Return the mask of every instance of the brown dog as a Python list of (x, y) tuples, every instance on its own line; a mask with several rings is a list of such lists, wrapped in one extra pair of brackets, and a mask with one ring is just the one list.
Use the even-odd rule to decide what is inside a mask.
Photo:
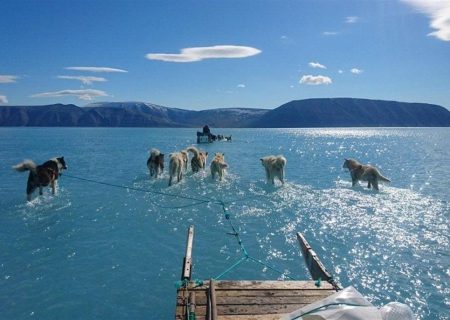
[(220, 181), (222, 181), (225, 174), (225, 169), (229, 166), (225, 163), (224, 158), (224, 154), (222, 153), (216, 153), (214, 158), (210, 166), (212, 178), (215, 179), (215, 175), (218, 174)]
[(150, 176), (153, 177), (157, 178), (163, 172), (164, 168), (164, 154), (163, 154), (157, 149), (152, 149), (151, 152), (150, 156), (147, 162), (147, 166), (150, 172)]
[(187, 152), (188, 151), (193, 153), (193, 157), (191, 160), (191, 167), (193, 172), (197, 172), (201, 169), (205, 169), (206, 165), (206, 160), (209, 152), (199, 151), (196, 147), (192, 146), (187, 148)]
[(67, 169), (64, 157), (57, 157), (47, 161), (41, 165), (36, 165), (32, 160), (26, 160), (12, 168), (20, 172), (30, 171), (28, 178), (26, 191), (27, 195), (27, 200), (31, 202), (31, 197), (33, 192), (39, 187), (39, 195), (43, 194), (42, 188), (46, 186), (50, 185), (52, 189), (52, 194), (55, 194), (57, 180), (61, 173), (63, 169)]
[(378, 169), (373, 166), (369, 165), (364, 165), (353, 159), (345, 159), (343, 167), (349, 169), (351, 176), (352, 182), (352, 186), (355, 186), (359, 180), (368, 182), (368, 188), (371, 188), (372, 185), (375, 190), (379, 190), (378, 182), (391, 182), (387, 177), (382, 176)]

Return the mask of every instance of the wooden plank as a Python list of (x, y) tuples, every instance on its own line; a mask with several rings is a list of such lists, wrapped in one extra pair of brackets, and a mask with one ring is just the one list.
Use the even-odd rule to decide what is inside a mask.
[[(316, 286), (314, 281), (270, 281), (248, 280), (244, 280), (240, 281), (216, 281), (216, 291), (223, 290), (228, 290), (232, 289), (237, 290), (241, 289), (244, 290), (302, 290), (308, 289), (321, 290), (333, 290), (333, 286), (326, 282), (322, 282), (320, 289)], [(195, 288), (191, 288), (188, 290), (206, 290), (208, 286), (204, 285)]]
[(218, 316), (217, 308), (217, 304), (215, 288), (215, 281), (211, 279), (209, 283), (209, 290), (210, 302), (211, 320), (217, 320), (217, 314)]
[(189, 312), (191, 313), (195, 313), (196, 303), (197, 303), (196, 300), (196, 296), (195, 292), (190, 292), (189, 295), (189, 304), (190, 302), (189, 308)]
[(189, 280), (191, 279), (192, 271), (192, 250), (193, 246), (194, 230), (194, 226), (190, 225), (188, 229), (186, 247), (186, 251), (185, 256), (183, 262), (183, 266), (182, 271), (181, 280)]
[[(252, 296), (240, 297), (234, 297), (230, 296), (224, 297), (217, 297), (216, 304), (219, 305), (264, 305), (287, 304), (309, 304), (324, 298), (329, 295), (324, 295), (322, 296), (301, 296), (279, 297), (256, 297)], [(196, 295), (196, 302), (197, 306), (205, 305), (208, 303), (208, 299), (206, 295)]]
[(318, 280), (319, 278), (323, 281), (327, 281), (332, 280), (332, 276), (327, 270), (305, 238), (302, 233), (298, 232), (297, 235), (297, 239), (299, 243), (305, 262), (313, 280)]
[[(287, 304), (285, 305), (240, 305), (226, 306), (218, 305), (217, 307), (218, 317), (225, 315), (258, 315), (271, 314), (290, 313), (308, 304)], [(201, 316), (205, 316), (207, 312), (207, 307), (197, 305), (196, 310), (196, 315)], [(177, 306), (176, 314), (181, 315), (183, 311), (183, 306)]]
[[(294, 296), (292, 297), (321, 296), (328, 296), (336, 292), (334, 290), (327, 290), (321, 289), (317, 290), (313, 289), (299, 290), (298, 289), (292, 290), (234, 290), (216, 290), (216, 297), (224, 297), (228, 296), (237, 297), (287, 297)], [(196, 292), (200, 296), (206, 296), (206, 290), (190, 290), (192, 292)], [(184, 291), (180, 290), (178, 294), (182, 296)]]
[[(282, 316), (286, 315), (284, 314), (266, 314), (264, 315), (220, 315), (218, 316), (218, 320), (279, 320)], [(196, 315), (196, 320), (207, 320), (206, 316), (204, 316)], [(176, 316), (175, 319), (178, 320), (185, 320), (185, 318), (181, 316)]]

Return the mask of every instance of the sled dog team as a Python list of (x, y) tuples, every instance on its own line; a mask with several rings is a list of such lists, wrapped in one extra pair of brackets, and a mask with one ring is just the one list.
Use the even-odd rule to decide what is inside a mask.
[[(191, 146), (186, 149), (179, 152), (171, 153), (169, 163), (169, 186), (171, 186), (175, 177), (178, 183), (183, 178), (183, 172), (187, 172), (188, 163), (189, 159), (188, 152), (192, 152), (191, 164), (192, 172), (197, 172), (206, 168), (206, 161), (208, 156), (208, 152), (198, 150), (195, 146)], [(348, 169), (350, 173), (352, 181), (352, 186), (354, 186), (360, 181), (368, 182), (367, 187), (379, 190), (379, 182), (390, 182), (390, 180), (382, 175), (376, 167), (369, 165), (364, 165), (353, 159), (345, 159), (343, 168)], [(287, 161), (285, 157), (281, 155), (276, 156), (270, 155), (260, 159), (261, 163), (265, 170), (267, 182), (274, 184), (276, 178), (284, 185), (284, 180), (285, 168)], [(164, 166), (164, 155), (157, 149), (152, 149), (147, 164), (150, 172), (150, 176), (156, 178), (163, 172)], [(214, 180), (216, 176), (222, 181), (228, 166), (224, 159), (224, 153), (216, 153), (210, 165), (211, 175)]]
[[(32, 193), (39, 188), (39, 195), (43, 195), (43, 187), (50, 186), (52, 189), (52, 194), (55, 194), (57, 181), (63, 170), (68, 170), (64, 157), (57, 157), (47, 161), (40, 165), (36, 165), (32, 160), (25, 160), (12, 168), (20, 172), (29, 171), (26, 192), (28, 201), (31, 201)], [(182, 180), (183, 174), (187, 171), (189, 159), (189, 153), (192, 153), (191, 164), (191, 168), (194, 173), (205, 169), (208, 152), (198, 150), (195, 146), (191, 146), (186, 149), (169, 154), (169, 187), (173, 184), (175, 178), (178, 183)], [(379, 190), (379, 182), (390, 182), (390, 180), (382, 175), (376, 167), (369, 165), (364, 165), (353, 159), (345, 159), (343, 168), (348, 169), (350, 173), (352, 181), (352, 186), (354, 186), (360, 181), (368, 182), (367, 187)], [(267, 182), (274, 184), (276, 178), (284, 185), (285, 168), (287, 161), (283, 155), (278, 156), (270, 155), (260, 159), (261, 163), (265, 170)], [(157, 178), (164, 171), (164, 154), (156, 149), (152, 149), (147, 164), (151, 177)], [(224, 153), (216, 153), (210, 165), (211, 176), (214, 180), (218, 176), (219, 180), (223, 180), (228, 164), (225, 162)]]
[[(169, 186), (171, 186), (175, 178), (178, 182), (182, 180), (183, 174), (187, 171), (189, 159), (188, 152), (192, 153), (191, 164), (192, 172), (196, 173), (206, 168), (206, 161), (208, 156), (208, 152), (202, 151), (193, 146), (191, 146), (186, 149), (178, 152), (172, 153), (169, 156)], [(150, 172), (150, 176), (156, 178), (163, 172), (164, 166), (164, 155), (157, 149), (151, 149), (150, 156), (147, 162), (147, 166)], [(224, 153), (216, 153), (214, 158), (211, 163), (210, 167), (212, 178), (215, 179), (216, 175), (222, 180), (225, 174), (225, 169), (229, 167), (224, 158)]]

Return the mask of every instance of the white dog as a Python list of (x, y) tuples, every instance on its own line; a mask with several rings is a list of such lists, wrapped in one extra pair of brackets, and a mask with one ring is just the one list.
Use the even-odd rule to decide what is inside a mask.
[(272, 183), (273, 185), (274, 183), (274, 178), (276, 177), (280, 180), (283, 185), (284, 183), (284, 168), (287, 162), (286, 158), (285, 158), (281, 155), (277, 156), (269, 155), (271, 156), (267, 156), (260, 159), (263, 166), (265, 168), (267, 181)]
[(222, 181), (225, 173), (225, 169), (229, 167), (228, 166), (224, 161), (224, 153), (216, 153), (214, 158), (210, 166), (212, 178), (215, 179), (215, 175), (218, 174), (220, 181)]
[(173, 185), (172, 184), (173, 177), (177, 177), (177, 182), (181, 182), (183, 175), (183, 169), (186, 170), (187, 166), (188, 158), (188, 154), (186, 150), (182, 150), (182, 151), (170, 154), (169, 169), (170, 178), (169, 181), (169, 186)]

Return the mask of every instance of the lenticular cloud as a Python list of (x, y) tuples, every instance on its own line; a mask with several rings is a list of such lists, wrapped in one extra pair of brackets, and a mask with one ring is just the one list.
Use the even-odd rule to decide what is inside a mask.
[(431, 20), (430, 27), (437, 30), (427, 34), (441, 40), (446, 41), (450, 41), (450, 0), (403, 0), (403, 2), (407, 3), (412, 6), (417, 10), (429, 16)]
[(150, 60), (157, 60), (169, 62), (193, 62), (200, 61), (206, 59), (233, 58), (243, 58), (248, 57), (259, 54), (261, 50), (251, 47), (244, 46), (222, 45), (217, 45), (219, 46), (203, 47), (183, 48), (180, 53), (176, 54), (162, 53), (150, 53), (146, 55), (146, 58)]
[(318, 85), (331, 84), (332, 82), (331, 78), (330, 78), (326, 76), (319, 75), (315, 76), (311, 75), (303, 75), (299, 82), (301, 84), (314, 85)]
[(68, 90), (64, 90), (53, 92), (48, 92), (32, 95), (33, 98), (50, 98), (55, 97), (72, 96), (76, 97), (81, 100), (85, 100), (89, 101), (95, 99), (93, 98), (99, 97), (108, 96), (106, 92), (99, 90), (90, 89), (80, 90), (76, 90), (66, 89)]

